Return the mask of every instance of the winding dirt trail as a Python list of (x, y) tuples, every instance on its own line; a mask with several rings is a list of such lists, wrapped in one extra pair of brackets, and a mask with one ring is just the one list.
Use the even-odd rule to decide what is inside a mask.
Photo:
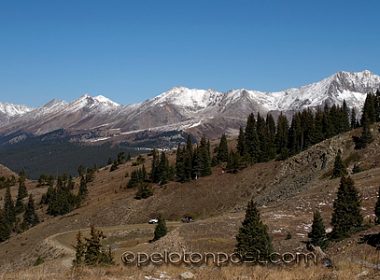
[[(88, 236), (90, 232), (90, 228), (84, 228), (84, 229), (68, 231), (52, 235), (45, 239), (46, 244), (62, 252), (63, 257), (59, 260), (64, 267), (70, 268), (72, 265), (72, 260), (74, 259), (75, 255), (74, 245), (76, 236), (79, 231), (85, 236)], [(116, 232), (124, 232), (142, 230), (149, 230), (154, 231), (155, 225), (147, 224), (132, 224), (128, 225), (122, 225), (106, 227), (100, 227), (96, 229), (103, 231), (106, 236)], [(167, 226), (172, 229), (177, 227), (182, 224), (179, 222), (167, 222)], [(118, 248), (118, 250), (121, 250), (133, 248), (134, 246), (129, 247), (124, 245), (122, 248)], [(141, 237), (146, 237), (145, 235)], [(149, 240), (147, 237), (147, 241)]]

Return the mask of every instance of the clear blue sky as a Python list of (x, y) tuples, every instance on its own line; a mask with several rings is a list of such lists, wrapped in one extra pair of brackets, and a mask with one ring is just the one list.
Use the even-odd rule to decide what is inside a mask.
[(0, 1), (0, 100), (37, 106), (56, 98), (70, 101), (85, 93), (95, 95), (102, 94), (122, 104), (138, 102), (154, 96), (174, 86), (183, 86), (201, 88), (211, 88), (223, 91), (242, 87), (267, 91), (272, 91), (298, 86), (321, 79), (339, 70), (358, 71), (368, 69), (380, 75), (380, 0), (320, 0), (316, 1), (300, 0), (257, 1), (251, 0), (119, 0), (24, 0)]

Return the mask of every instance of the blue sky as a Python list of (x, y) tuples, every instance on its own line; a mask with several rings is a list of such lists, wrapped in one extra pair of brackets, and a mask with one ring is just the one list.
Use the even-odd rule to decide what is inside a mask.
[(207, 0), (106, 0), (24, 0), (0, 1), (0, 100), (37, 106), (56, 98), (70, 101), (85, 93), (95, 95), (102, 94), (122, 104), (135, 103), (154, 96), (174, 86), (184, 86), (198, 88), (211, 88), (223, 91), (234, 88), (246, 88), (271, 91), (294, 87), (319, 80), (339, 70), (356, 71), (368, 69), (380, 75), (380, 3), (376, 0), (349, 1), (335, 0), (301, 1)]

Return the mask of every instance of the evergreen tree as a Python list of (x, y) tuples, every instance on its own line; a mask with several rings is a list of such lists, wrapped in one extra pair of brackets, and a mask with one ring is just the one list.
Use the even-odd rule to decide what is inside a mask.
[(245, 138), (245, 133), (242, 127), (240, 127), (239, 131), (239, 135), (237, 140), (237, 144), (236, 148), (241, 157), (245, 157), (247, 153)]
[(79, 266), (83, 264), (84, 263), (85, 249), (85, 244), (82, 239), (82, 235), (80, 231), (77, 233), (76, 240), (76, 244), (74, 248), (76, 252), (75, 254), (75, 258), (73, 261), (73, 265), (75, 266)]
[(324, 114), (322, 110), (319, 107), (315, 115), (314, 128), (314, 133), (315, 143), (318, 143), (324, 140), (323, 125)]
[(241, 159), (239, 153), (232, 151), (231, 151), (229, 155), (227, 164), (226, 168), (227, 172), (232, 173), (236, 173), (239, 171), (240, 167), (240, 163)]
[(347, 237), (357, 228), (361, 227), (363, 220), (363, 218), (360, 212), (360, 201), (359, 194), (354, 185), (354, 181), (349, 177), (342, 176), (336, 199), (334, 201), (333, 208), (334, 210), (331, 223), (333, 227), (331, 235), (332, 239), (339, 239)]
[[(68, 187), (66, 181), (65, 177), (58, 177), (57, 185), (49, 195), (50, 196), (47, 200), (48, 204), (47, 214), (55, 216), (62, 215), (66, 214), (70, 212), (80, 205), (80, 197), (73, 194)], [(49, 188), (48, 191), (49, 193)]]
[(41, 204), (49, 204), (51, 200), (55, 194), (55, 190), (53, 186), (49, 186), (47, 191), (46, 193), (42, 195), (41, 202)]
[(187, 142), (185, 147), (183, 147), (184, 165), (185, 182), (192, 179), (193, 165), (192, 167), (193, 161), (193, 147), (190, 135), (188, 135)]
[(267, 114), (266, 122), (267, 134), (267, 154), (268, 160), (274, 159), (276, 155), (275, 137), (276, 133), (276, 125), (273, 117), (271, 114)]
[(160, 215), (158, 218), (158, 222), (155, 228), (153, 241), (156, 241), (163, 237), (167, 234), (167, 230), (166, 223), (165, 219)]
[(152, 153), (152, 162), (151, 173), (150, 178), (153, 183), (159, 183), (160, 180), (159, 175), (159, 170), (160, 160), (158, 151), (155, 148)]
[(91, 226), (90, 237), (91, 238), (85, 238), (85, 245), (84, 262), (87, 266), (88, 265), (113, 264), (113, 259), (112, 254), (110, 251), (106, 252), (101, 244), (101, 240), (105, 239), (106, 238), (103, 232), (96, 230), (94, 226)]
[(133, 188), (137, 186), (138, 186), (140, 179), (139, 181), (138, 170), (133, 170), (131, 174), (131, 176), (127, 184), (127, 188)]
[(334, 166), (332, 176), (331, 178), (337, 178), (343, 176), (347, 174), (347, 171), (342, 159), (341, 155), (341, 151), (339, 150), (335, 158)]
[(205, 137), (202, 137), (200, 143), (200, 145), (198, 151), (199, 162), (200, 176), (208, 176), (212, 174), (211, 167), (211, 161), (209, 148), (210, 148), (208, 143)]
[(237, 243), (236, 247), (236, 251), (242, 258), (242, 260), (249, 260), (249, 256), (253, 256), (260, 257), (260, 260), (268, 260), (270, 255), (273, 250), (270, 235), (269, 237), (267, 226), (261, 221), (260, 214), (255, 203), (251, 200), (248, 204), (244, 220), (237, 236), (236, 237)]
[(278, 119), (277, 125), (276, 140), (277, 153), (279, 154), (279, 159), (284, 160), (282, 159), (286, 159), (289, 155), (288, 146), (288, 137), (289, 127), (287, 118), (281, 113)]
[(157, 169), (157, 174), (156, 174), (158, 182), (162, 185), (166, 184), (168, 182), (169, 172), (169, 162), (164, 152), (162, 152), (160, 158), (159, 163)]
[(31, 193), (29, 196), (28, 204), (25, 210), (24, 215), (23, 224), (23, 228), (33, 227), (39, 223), (39, 219), (35, 211), (34, 202), (32, 195)]
[(12, 226), (16, 220), (16, 215), (15, 208), (10, 191), (10, 187), (8, 186), (7, 185), (4, 201), (4, 210), (3, 210), (5, 218), (6, 221), (9, 226)]
[(322, 247), (320, 248), (325, 249), (327, 245), (327, 240), (325, 227), (323, 221), (323, 220), (319, 211), (315, 211), (314, 213), (312, 227), (311, 226), (311, 231), (308, 235), (310, 242), (312, 245)]
[(105, 238), (103, 232), (96, 230), (94, 226), (91, 226), (90, 234), (90, 238), (85, 238), (86, 242), (85, 263), (88, 265), (98, 265), (100, 262), (101, 248), (102, 248), (101, 244), (101, 240)]
[(228, 160), (228, 146), (227, 139), (225, 134), (224, 133), (221, 137), (219, 145), (217, 151), (217, 160), (220, 162), (227, 162)]
[(25, 179), (24, 177), (20, 177), (19, 180), (19, 184), (18, 193), (15, 206), (15, 210), (16, 214), (22, 213), (24, 210), (24, 208), (23, 199), (27, 197), (28, 195), (27, 190), (25, 184)]
[(141, 183), (138, 185), (138, 189), (137, 192), (135, 196), (135, 199), (141, 200), (139, 199), (145, 199), (153, 195), (153, 193), (148, 183)]
[(197, 180), (201, 175), (201, 162), (199, 150), (199, 149), (198, 145), (193, 151), (192, 161), (191, 166), (192, 166), (191, 173), (191, 179), (193, 179)]
[(355, 143), (355, 149), (361, 149), (366, 148), (368, 144), (369, 144), (374, 141), (372, 134), (370, 130), (370, 121), (369, 121), (367, 116), (365, 115), (368, 113), (363, 113), (366, 114), (362, 116), (362, 133), (360, 137), (358, 138), (354, 136), (353, 139)]
[(25, 177), (19, 177), (19, 182), (18, 197), (20, 197), (22, 199), (28, 197), (28, 194), (25, 183)]
[(259, 140), (257, 132), (256, 121), (256, 120), (253, 114), (251, 113), (248, 117), (246, 126), (245, 131), (245, 140), (247, 151), (251, 164), (257, 162), (258, 160), (260, 151), (259, 150)]
[(181, 182), (185, 182), (187, 178), (186, 179), (185, 168), (185, 161), (184, 163), (185, 158), (184, 151), (181, 147), (182, 146), (178, 145), (176, 153), (176, 157), (175, 170), (177, 179)]
[(380, 186), (378, 192), (378, 197), (375, 207), (375, 211), (376, 221), (375, 219), (376, 224), (380, 224)]
[(86, 179), (82, 174), (81, 178), (79, 190), (79, 195), (80, 199), (82, 199), (87, 196), (88, 192), (87, 181)]
[(368, 126), (372, 124), (377, 121), (376, 102), (376, 97), (374, 94), (370, 93), (368, 93), (363, 107), (362, 114), (361, 125), (363, 126), (365, 122), (366, 124), (367, 122)]
[(0, 243), (5, 241), (8, 239), (9, 239), (11, 233), (11, 229), (9, 224), (5, 216), (4, 210), (0, 209)]

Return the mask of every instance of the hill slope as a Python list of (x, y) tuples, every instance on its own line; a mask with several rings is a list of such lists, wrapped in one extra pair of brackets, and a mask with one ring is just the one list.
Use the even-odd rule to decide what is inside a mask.
[[(53, 218), (38, 210), (44, 222), (0, 245), (0, 263), (4, 269), (11, 264), (22, 267), (32, 264), (38, 256), (42, 256), (57, 268), (62, 269), (60, 259), (65, 254), (58, 249), (46, 244), (46, 238), (58, 233), (70, 245), (77, 230), (87, 228), (92, 224), (103, 227), (115, 243), (115, 253), (117, 257), (125, 250), (141, 250), (149, 252), (156, 250), (185, 248), (189, 250), (221, 250), (232, 252), (235, 242), (234, 237), (244, 215), (244, 208), (248, 200), (252, 197), (260, 204), (263, 220), (268, 226), (276, 249), (282, 252), (304, 247), (302, 241), (306, 241), (312, 218), (312, 214), (315, 209), (323, 210), (324, 223), (328, 226), (332, 209), (332, 203), (339, 184), (339, 179), (330, 180), (328, 175), (332, 168), (336, 151), (341, 150), (350, 170), (354, 163), (358, 163), (365, 171), (352, 175), (364, 201), (362, 210), (366, 220), (373, 219), (373, 211), (380, 179), (380, 135), (376, 128), (372, 130), (376, 140), (364, 150), (355, 151), (351, 136), (359, 134), (359, 130), (340, 135), (325, 141), (287, 160), (257, 164), (242, 171), (235, 175), (223, 173), (221, 169), (215, 168), (212, 176), (201, 178), (197, 181), (182, 184), (173, 182), (163, 187), (154, 186), (154, 196), (144, 200), (134, 200), (135, 190), (124, 190), (128, 179), (125, 174), (136, 168), (127, 163), (114, 172), (109, 172), (108, 167), (100, 170), (96, 175), (95, 181), (89, 186), (89, 196), (82, 207), (65, 216)], [(153, 227), (148, 227), (141, 232), (139, 225), (134, 228), (133, 224), (146, 223), (149, 218), (157, 217), (158, 213), (163, 214), (168, 220), (177, 221), (184, 215), (194, 215), (196, 222), (177, 226), (160, 242), (153, 244), (147, 243), (152, 233)], [(34, 183), (28, 183), (28, 187), (38, 200), (47, 188), (36, 188)], [(341, 251), (342, 246), (338, 244), (329, 251), (338, 263), (340, 259), (336, 252)], [(148, 156), (145, 166), (150, 166), (150, 160)], [(285, 239), (289, 232), (293, 238)], [(357, 243), (355, 238), (352, 244)]]

